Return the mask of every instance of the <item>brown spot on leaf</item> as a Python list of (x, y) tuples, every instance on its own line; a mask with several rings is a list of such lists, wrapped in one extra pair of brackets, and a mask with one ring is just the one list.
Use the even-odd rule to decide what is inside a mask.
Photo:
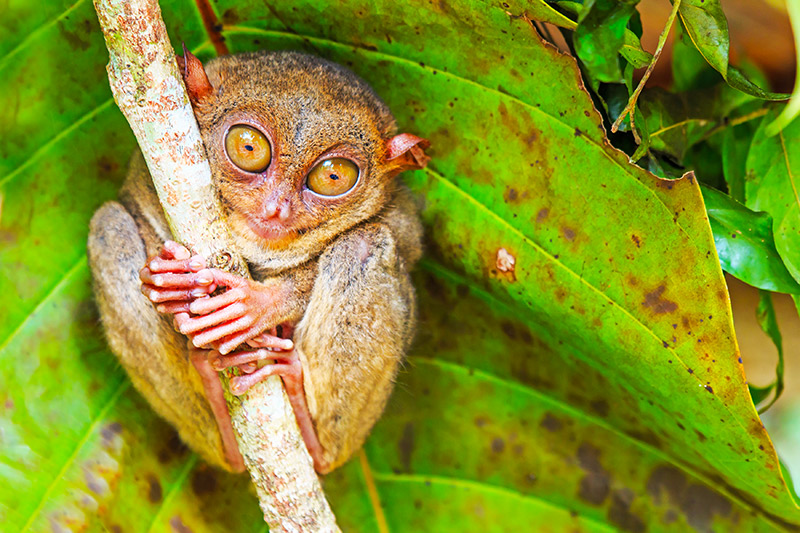
[(672, 504), (678, 505), (687, 482), (685, 475), (675, 467), (665, 465), (655, 468), (647, 482), (646, 488), (655, 503), (660, 504), (665, 493)]
[(572, 229), (568, 227), (563, 227), (562, 229), (562, 233), (565, 239), (569, 241), (573, 241), (575, 238), (575, 231)]
[(563, 425), (561, 421), (550, 413), (546, 413), (540, 422), (540, 426), (544, 428), (549, 431), (553, 432), (557, 431), (561, 429)]
[(401, 437), (398, 443), (398, 448), (401, 461), (405, 472), (411, 472), (411, 461), (414, 448), (414, 426), (412, 422), (408, 422), (405, 426)]
[(180, 517), (176, 515), (176, 516), (172, 517), (169, 522), (172, 529), (175, 533), (193, 533), (192, 529), (185, 525), (182, 521)]
[(641, 246), (640, 238), (637, 235), (633, 234), (631, 236), (631, 240), (633, 241), (637, 248), (640, 248)]
[(609, 521), (618, 526), (621, 530), (636, 533), (643, 533), (646, 529), (643, 520), (631, 512), (630, 508), (635, 496), (634, 492), (630, 489), (624, 488), (613, 492), (611, 505), (608, 515)]
[(607, 417), (610, 408), (608, 402), (604, 399), (594, 400), (590, 405), (591, 409), (601, 417)]
[(702, 532), (712, 532), (712, 523), (714, 515), (718, 515), (725, 516), (730, 514), (732, 510), (731, 502), (716, 492), (704, 486), (693, 484), (687, 489), (680, 506), (684, 513), (689, 524), (696, 530)]
[(543, 222), (549, 215), (549, 209), (547, 208), (543, 208), (538, 211), (536, 218), (536, 222), (539, 223)]
[(158, 479), (154, 475), (150, 474), (148, 477), (148, 499), (151, 503), (155, 504), (161, 502), (163, 495), (162, 487)]
[(216, 473), (209, 468), (201, 468), (196, 471), (192, 477), (191, 483), (194, 493), (198, 495), (205, 495), (214, 492), (217, 488), (217, 482)]
[(503, 439), (499, 437), (495, 437), (497, 438), (494, 438), (491, 444), (491, 448), (494, 453), (498, 453), (502, 452), (505, 448), (505, 443)]
[(600, 505), (608, 497), (610, 490), (610, 478), (609, 474), (602, 466), (599, 461), (600, 450), (587, 443), (582, 443), (578, 450), (578, 461), (580, 466), (587, 474), (580, 480), (579, 497), (588, 503), (596, 505)]
[(678, 306), (676, 303), (663, 298), (663, 295), (666, 290), (666, 286), (662, 284), (652, 292), (645, 294), (645, 299), (642, 305), (647, 308), (651, 309), (654, 313), (659, 314), (671, 313), (677, 310)]

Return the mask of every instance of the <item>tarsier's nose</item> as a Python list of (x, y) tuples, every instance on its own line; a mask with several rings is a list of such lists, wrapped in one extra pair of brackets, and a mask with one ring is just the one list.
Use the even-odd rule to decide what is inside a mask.
[(277, 195), (274, 195), (266, 201), (264, 208), (264, 217), (267, 219), (277, 218), (282, 221), (284, 221), (288, 219), (290, 215), (290, 205), (288, 200), (284, 199)]

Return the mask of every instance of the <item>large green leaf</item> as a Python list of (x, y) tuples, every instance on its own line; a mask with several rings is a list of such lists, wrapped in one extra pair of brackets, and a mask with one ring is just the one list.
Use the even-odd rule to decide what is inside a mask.
[(754, 210), (768, 212), (773, 218), (776, 247), (788, 269), (796, 280), (800, 280), (800, 195), (800, 122), (794, 122), (774, 136), (767, 136), (767, 129), (778, 115), (780, 108), (775, 106), (763, 119), (754, 137), (748, 154), (745, 190), (747, 206)]
[[(307, 50), (349, 65), (373, 85), (396, 113), (401, 129), (431, 138), (432, 166), (406, 178), (423, 200), (429, 252), (417, 274), (421, 312), (419, 337), (387, 412), (360, 455), (324, 482), (345, 531), (416, 531), (713, 530), (773, 531), (797, 529), (800, 515), (783, 480), (775, 453), (749, 398), (733, 333), (728, 298), (698, 186), (693, 179), (663, 181), (628, 163), (626, 156), (610, 147), (573, 61), (540, 43), (522, 14), (528, 4), (500, 5), (482, 1), (414, 2), (407, 6), (363, 1), (336, 3), (224, 0), (213, 4), (231, 51), (287, 47)], [(264, 526), (246, 478), (211, 471), (178, 443), (173, 433), (146, 408), (104, 346), (89, 291), (85, 254), (86, 225), (95, 207), (115, 194), (134, 141), (111, 101), (104, 70), (105, 54), (89, 0), (80, 0), (64, 12), (47, 7), (48, 17), (16, 22), (28, 36), (15, 36), (14, 54), (0, 64), (0, 184), (4, 200), (0, 322), (0, 521), (7, 530), (168, 531), (257, 531)], [(203, 58), (213, 51), (193, 1), (162, 2), (173, 43), (183, 40)], [(499, 272), (496, 263), (500, 247), (516, 257), (515, 272)], [(23, 17), (27, 4), (15, 3), (5, 17)]]
[(704, 186), (703, 195), (721, 265), (724, 270), (751, 285), (764, 290), (800, 294), (800, 286), (788, 271), (776, 249), (772, 231), (773, 225), (772, 217), (766, 213), (758, 213), (750, 210), (729, 196), (716, 190)]

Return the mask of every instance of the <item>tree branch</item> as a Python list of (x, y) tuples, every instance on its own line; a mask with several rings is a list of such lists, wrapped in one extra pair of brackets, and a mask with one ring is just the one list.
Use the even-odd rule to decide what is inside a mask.
[[(210, 265), (248, 276), (246, 263), (232, 247), (213, 184), (203, 142), (170, 45), (157, 0), (93, 0), (110, 54), (107, 70), (115, 101), (128, 120), (140, 145), (173, 235), (193, 251), (205, 255)], [(333, 514), (326, 500), (279, 376), (272, 377), (251, 389), (246, 396), (239, 398), (228, 393), (228, 376), (224, 379), (226, 398), (240, 450), (257, 490), (265, 520), (273, 532), (338, 531)]]

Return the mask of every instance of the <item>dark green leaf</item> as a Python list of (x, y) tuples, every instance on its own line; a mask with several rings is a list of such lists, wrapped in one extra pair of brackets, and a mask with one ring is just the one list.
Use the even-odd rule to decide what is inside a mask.
[(800, 286), (787, 270), (776, 249), (772, 234), (772, 218), (766, 213), (757, 213), (750, 210), (727, 195), (711, 188), (703, 187), (702, 191), (722, 269), (753, 286), (761, 289), (789, 293), (800, 293)]
[(759, 413), (763, 413), (767, 410), (779, 399), (783, 392), (784, 388), (784, 354), (783, 350), (782, 337), (773, 304), (771, 293), (768, 291), (761, 290), (759, 294), (759, 301), (756, 312), (757, 320), (761, 328), (769, 337), (777, 349), (778, 357), (775, 382), (766, 388), (774, 390), (774, 395), (768, 404), (759, 409)]
[(745, 203), (745, 181), (747, 156), (753, 136), (758, 125), (758, 121), (750, 121), (737, 126), (726, 128), (723, 133), (722, 150), (722, 157), (723, 171), (730, 196), (738, 202)]
[(623, 81), (618, 55), (625, 42), (625, 34), (628, 22), (635, 10), (635, 6), (638, 0), (587, 0), (579, 14), (578, 25), (573, 38), (575, 49), (580, 60), (598, 81), (619, 83)]
[(778, 101), (787, 100), (790, 96), (789, 94), (766, 91), (754, 83), (739, 69), (729, 65), (726, 78), (727, 83), (732, 87), (749, 95), (762, 99), (772, 101)]
[(756, 211), (765, 211), (773, 217), (773, 229), (776, 247), (790, 273), (796, 280), (800, 280), (800, 197), (798, 193), (800, 189), (800, 122), (795, 121), (777, 135), (769, 138), (765, 130), (780, 112), (780, 107), (774, 107), (762, 120), (752, 142), (747, 161), (747, 173), (746, 192), (747, 206)]
[(713, 69), (697, 49), (689, 36), (679, 23), (674, 27), (675, 35), (673, 42), (671, 67), (673, 76), (673, 90), (679, 92), (702, 89), (714, 86), (719, 83), (722, 77), (717, 71)]
[(682, 0), (679, 9), (679, 16), (686, 32), (697, 49), (711, 66), (723, 75), (727, 77), (728, 67), (729, 35), (727, 21), (720, 4), (720, 0)]
[(653, 59), (653, 55), (643, 49), (639, 38), (631, 30), (625, 29), (623, 44), (620, 49), (620, 53), (634, 68), (643, 68), (648, 66)]

